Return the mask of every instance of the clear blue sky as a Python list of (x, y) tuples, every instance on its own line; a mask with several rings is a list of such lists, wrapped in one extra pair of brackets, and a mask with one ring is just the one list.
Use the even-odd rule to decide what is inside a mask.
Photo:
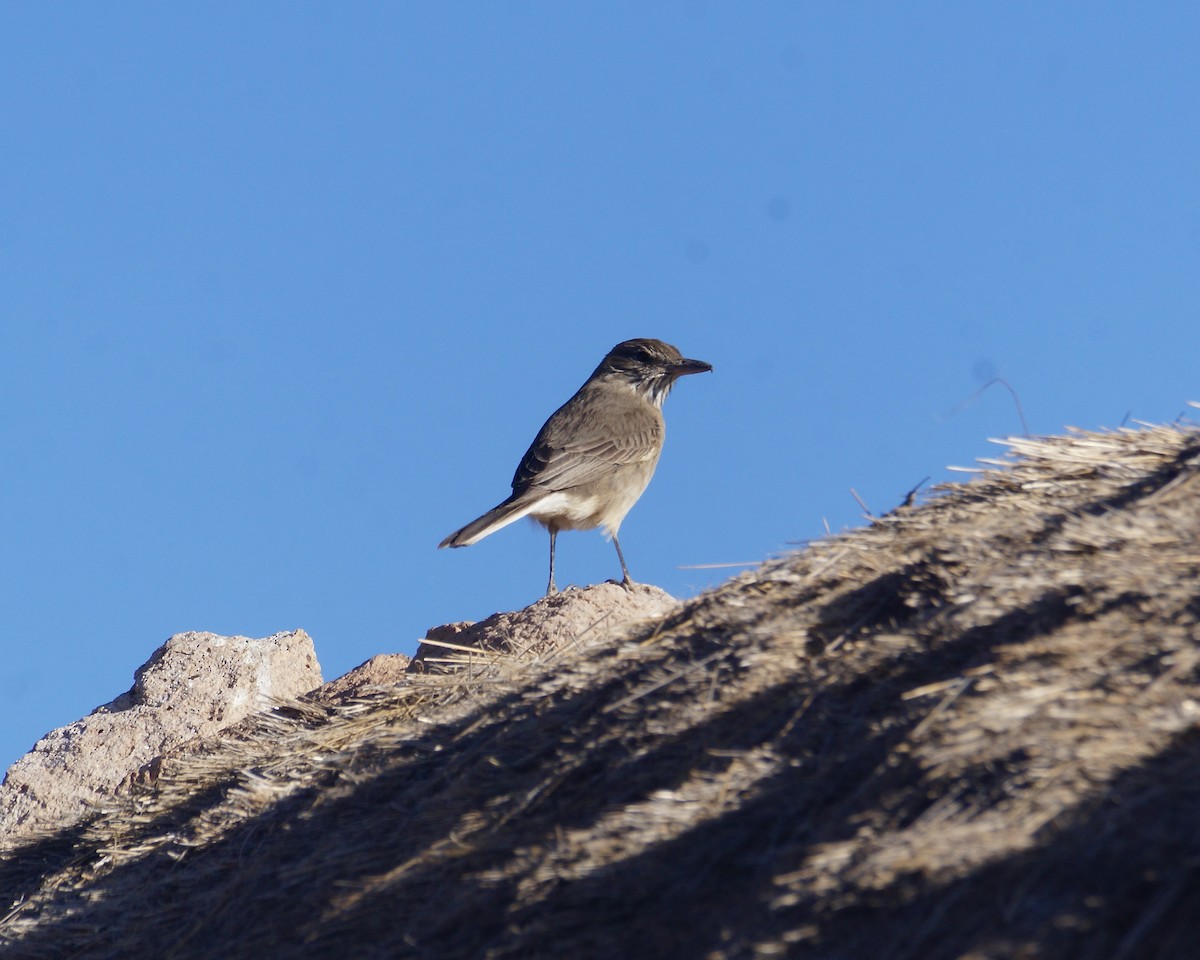
[[(1200, 57), (1200, 6), (1189, 4), (643, 2), (116, 3), (6, 4), (0, 15), (0, 431), (4, 442), (1, 764), (130, 686), (133, 670), (173, 632), (194, 629), (259, 636), (299, 627), (311, 632), (327, 679), (382, 651), (410, 652), (428, 626), (525, 606), (544, 589), (547, 535), (522, 522), (466, 550), (437, 551), (439, 539), (506, 497), (513, 469), (539, 426), (620, 339), (658, 336), (716, 367), (680, 383), (667, 402), (668, 442), (656, 478), (621, 530), (632, 575), (687, 597), (731, 574), (687, 565), (759, 560), (862, 519), (850, 488), (881, 513), (919, 482), (998, 451), (986, 439), (1022, 431), (1010, 396), (996, 388), (966, 403), (992, 375), (1012, 383), (1034, 433), (1174, 419), (1200, 394)], [(559, 584), (597, 582), (620, 573), (612, 547), (595, 531), (559, 538)]]

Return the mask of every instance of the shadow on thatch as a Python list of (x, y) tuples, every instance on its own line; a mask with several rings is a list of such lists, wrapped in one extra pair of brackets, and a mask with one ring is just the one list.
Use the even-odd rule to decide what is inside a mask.
[(526, 661), (493, 656), (449, 676), (417, 676), (394, 691), (327, 710), (298, 704), (238, 742), (166, 765), (157, 792), (1, 863), (4, 895), (24, 901), (1, 929), (7, 957), (743, 957), (793, 955), (864, 957), (1191, 957), (1200, 931), (1200, 643), (1200, 436), (1161, 428), (1020, 442), (1021, 462), (736, 579), (661, 620)]

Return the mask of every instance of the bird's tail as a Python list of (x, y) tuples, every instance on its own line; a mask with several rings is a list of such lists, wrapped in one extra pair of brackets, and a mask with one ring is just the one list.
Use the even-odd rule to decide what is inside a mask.
[(465, 547), (473, 544), (494, 532), (526, 516), (536, 505), (539, 498), (526, 495), (513, 496), (478, 518), (448, 536), (439, 544), (439, 548), (450, 547)]

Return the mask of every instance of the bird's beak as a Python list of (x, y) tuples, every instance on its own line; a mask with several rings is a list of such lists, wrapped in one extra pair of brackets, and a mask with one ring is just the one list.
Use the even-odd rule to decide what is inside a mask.
[(671, 365), (667, 371), (674, 376), (680, 376), (712, 371), (712, 365), (703, 361), (692, 359), (683, 359), (680, 363)]

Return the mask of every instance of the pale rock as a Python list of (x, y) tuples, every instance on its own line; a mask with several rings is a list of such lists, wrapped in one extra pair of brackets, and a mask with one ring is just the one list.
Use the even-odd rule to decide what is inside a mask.
[(136, 671), (132, 689), (73, 723), (50, 732), (10, 767), (0, 788), (0, 845), (43, 829), (69, 827), (137, 777), (140, 770), (156, 758), (194, 738), (211, 735), (278, 700), (294, 698), (318, 686), (322, 679), (312, 640), (302, 629), (259, 639), (194, 632), (175, 634)]
[(348, 699), (368, 693), (376, 689), (393, 686), (404, 679), (411, 658), (403, 654), (393, 653), (377, 655), (343, 675), (312, 691), (306, 698), (329, 704), (343, 702)]

